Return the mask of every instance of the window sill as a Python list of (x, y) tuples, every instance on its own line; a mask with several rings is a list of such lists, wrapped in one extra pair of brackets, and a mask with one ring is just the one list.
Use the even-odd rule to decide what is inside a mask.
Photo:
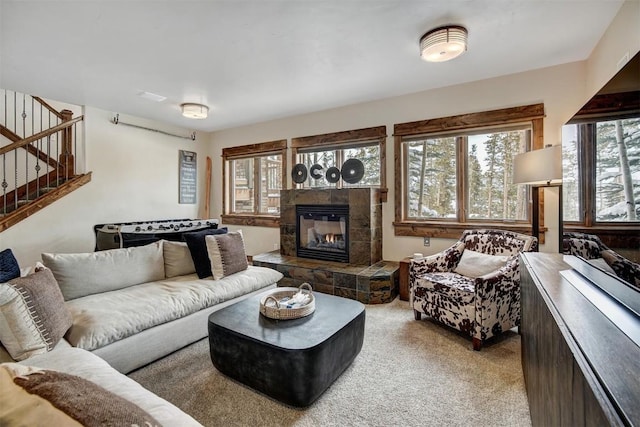
[[(437, 222), (413, 221), (393, 222), (396, 236), (431, 237), (436, 238), (447, 238), (458, 239), (464, 230), (473, 229), (497, 229), (506, 230), (531, 235), (532, 229), (532, 225), (525, 223), (494, 223), (490, 222), (484, 223), (475, 222), (469, 223)], [(544, 243), (544, 233), (547, 228), (541, 228), (540, 233), (540, 243)]]
[(271, 215), (250, 215), (230, 214), (222, 215), (221, 219), (223, 224), (228, 225), (241, 225), (248, 226), (271, 227), (278, 228), (280, 225), (280, 217)]

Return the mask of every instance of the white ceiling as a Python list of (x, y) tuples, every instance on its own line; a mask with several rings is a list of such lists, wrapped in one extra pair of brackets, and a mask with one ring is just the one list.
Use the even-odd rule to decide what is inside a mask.
[[(0, 1), (0, 87), (65, 102), (148, 118), (192, 129), (211, 131), (368, 101), (586, 59), (622, 5), (622, 0), (255, 0), (196, 1)], [(450, 23), (467, 26), (469, 33), (468, 53), (447, 63), (426, 63), (419, 58), (418, 41), (422, 34), (435, 27)], [(207, 120), (189, 120), (180, 116), (179, 104), (186, 102), (203, 103), (211, 107)], [(168, 97), (160, 104), (137, 96), (143, 90)]]

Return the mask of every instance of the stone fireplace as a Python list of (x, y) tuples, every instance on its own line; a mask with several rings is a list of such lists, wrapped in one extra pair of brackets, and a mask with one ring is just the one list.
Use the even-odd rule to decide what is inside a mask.
[[(379, 190), (370, 188), (354, 188), (350, 189), (294, 189), (281, 191), (281, 203), (280, 230), (281, 254), (287, 256), (340, 261), (358, 265), (372, 265), (382, 259), (382, 209)], [(340, 259), (334, 258), (330, 259), (323, 255), (322, 250), (314, 250), (323, 245), (330, 249), (336, 254), (342, 244), (346, 255)], [(300, 241), (307, 242), (315, 239), (316, 247), (310, 252), (303, 250), (302, 256), (299, 252)], [(306, 222), (304, 216), (302, 221), (299, 212), (301, 208), (311, 212)], [(322, 221), (324, 217), (330, 219), (331, 215), (337, 215), (334, 221)], [(326, 235), (333, 235), (329, 238), (338, 241), (331, 244), (327, 240)], [(298, 235), (297, 230), (302, 222), (302, 235)], [(340, 215), (344, 218), (340, 224)], [(315, 227), (311, 227), (312, 221)]]
[[(255, 255), (252, 264), (276, 269), (285, 275), (277, 285), (297, 287), (304, 283), (309, 283), (315, 291), (357, 300), (365, 304), (388, 303), (398, 295), (398, 262), (382, 261), (382, 208), (379, 189), (354, 188), (350, 189), (325, 189), (281, 190), (280, 236), (281, 240), (281, 250)], [(334, 253), (340, 250), (347, 255), (344, 260), (328, 260), (316, 252), (299, 254), (300, 239), (307, 249), (316, 249), (322, 245)], [(296, 238), (298, 227), (300, 232)]]

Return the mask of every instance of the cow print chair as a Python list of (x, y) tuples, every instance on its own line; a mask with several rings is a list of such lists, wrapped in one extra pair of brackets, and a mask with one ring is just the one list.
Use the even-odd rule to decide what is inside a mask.
[(487, 230), (466, 230), (455, 244), (444, 251), (424, 258), (412, 260), (409, 271), (410, 283), (410, 302), (416, 320), (420, 320), (422, 313), (441, 323), (467, 334), (472, 338), (473, 350), (480, 350), (486, 339), (520, 325), (520, 287), (519, 252), (537, 251), (537, 238), (509, 231), (485, 229)]
[(612, 272), (619, 277), (631, 284), (640, 289), (640, 265), (624, 257), (608, 247), (602, 242), (598, 236), (590, 234), (578, 232), (565, 232), (563, 235), (563, 254), (579, 256), (605, 271)]

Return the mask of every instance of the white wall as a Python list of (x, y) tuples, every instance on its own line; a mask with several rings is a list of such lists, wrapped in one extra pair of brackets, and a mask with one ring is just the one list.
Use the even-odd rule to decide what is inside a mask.
[[(100, 223), (137, 221), (173, 218), (199, 218), (199, 208), (204, 205), (204, 179), (207, 150), (207, 135), (197, 135), (197, 142), (177, 138), (143, 130), (110, 123), (113, 113), (95, 108), (85, 107), (85, 135), (87, 151), (87, 170), (93, 172), (91, 182), (0, 234), (0, 248), (12, 248), (21, 267), (29, 266), (39, 259), (42, 252), (72, 252), (93, 251), (95, 243), (93, 226)], [(198, 205), (178, 205), (178, 153), (180, 149), (198, 152)], [(119, 120), (188, 136), (190, 131), (138, 118), (121, 115)]]
[[(620, 9), (618, 13), (594, 49), (587, 61), (586, 90), (586, 97), (585, 102), (598, 92), (619, 70), (631, 58), (640, 50), (640, 0), (627, 0)], [(626, 57), (626, 61), (621, 59)]]
[[(539, 103), (545, 104), (544, 138), (546, 143), (557, 144), (561, 142), (561, 126), (582, 106), (584, 94), (585, 62), (579, 62), (434, 90), (310, 114), (244, 127), (216, 132), (212, 136), (211, 156), (214, 163), (214, 171), (221, 170), (221, 150), (225, 147), (332, 132), (382, 125), (387, 125), (387, 170), (389, 193), (388, 202), (383, 205), (383, 257), (387, 260), (398, 260), (415, 252), (432, 253), (442, 250), (452, 243), (451, 239), (431, 239), (431, 247), (425, 248), (421, 237), (395, 237), (393, 228), (395, 195), (394, 188), (394, 163), (393, 125), (397, 123)], [(272, 250), (274, 243), (279, 243), (279, 230), (260, 227), (243, 227), (249, 237), (246, 243), (248, 253), (253, 254)], [(557, 238), (557, 195), (551, 190), (545, 198), (545, 225), (551, 229), (547, 234), (547, 246), (552, 250), (558, 247)], [(212, 203), (216, 217), (221, 214), (222, 199), (221, 174), (217, 173), (214, 180)]]
[[(395, 236), (393, 227), (395, 194), (394, 181), (393, 124), (398, 123), (544, 102), (546, 116), (544, 122), (544, 143), (553, 145), (561, 143), (561, 127), (570, 118), (617, 72), (617, 61), (627, 53), (631, 57), (640, 50), (640, 1), (627, 0), (589, 58), (584, 61), (510, 75), (393, 98), (335, 109), (216, 132), (212, 135), (210, 151), (215, 171), (221, 171), (221, 149), (227, 147), (311, 135), (382, 125), (387, 125), (387, 184), (389, 188), (388, 202), (383, 205), (383, 259), (398, 260), (415, 252), (430, 254), (443, 250), (452, 243), (452, 239), (431, 239), (431, 247), (425, 248), (421, 238)], [(559, 244), (558, 219), (558, 188), (545, 189), (545, 225), (550, 229), (546, 234), (546, 243), (541, 246), (541, 251), (556, 252)], [(252, 255), (271, 250), (279, 241), (279, 230), (275, 228), (253, 227), (242, 227), (248, 237), (246, 244), (248, 253)], [(214, 216), (220, 217), (222, 204), (222, 181), (220, 172), (213, 177), (212, 202)], [(289, 176), (287, 186), (292, 187)], [(286, 158), (290, 162), (290, 152)]]
[[(94, 246), (93, 226), (97, 223), (185, 217), (198, 217), (201, 212), (205, 158), (208, 154), (213, 160), (212, 197), (212, 218), (220, 217), (222, 204), (221, 150), (225, 147), (381, 125), (387, 125), (387, 165), (389, 198), (383, 209), (383, 257), (388, 260), (397, 260), (414, 252), (432, 253), (442, 250), (452, 242), (448, 239), (432, 239), (431, 248), (422, 247), (422, 238), (394, 236), (393, 222), (394, 216), (393, 124), (404, 122), (544, 102), (546, 112), (544, 136), (546, 144), (561, 143), (561, 126), (608, 80), (615, 74), (617, 61), (628, 51), (631, 58), (640, 48), (640, 1), (627, 0), (588, 60), (579, 62), (398, 97), (222, 131), (209, 135), (199, 135), (196, 143), (109, 123), (112, 113), (89, 107), (85, 108), (86, 122), (87, 170), (94, 172), (91, 183), (0, 234), (0, 248), (12, 247), (21, 265), (28, 265), (39, 259), (40, 252), (91, 251)], [(177, 165), (179, 148), (198, 152), (199, 205), (178, 205), (177, 200)], [(229, 227), (233, 229), (241, 228), (245, 231), (247, 251), (250, 255), (272, 250), (274, 245), (279, 243), (279, 230), (275, 228), (251, 227)], [(558, 239), (557, 191), (550, 189), (545, 192), (545, 221), (550, 230), (543, 250), (556, 251)], [(164, 125), (131, 118), (135, 123), (170, 130)]]

